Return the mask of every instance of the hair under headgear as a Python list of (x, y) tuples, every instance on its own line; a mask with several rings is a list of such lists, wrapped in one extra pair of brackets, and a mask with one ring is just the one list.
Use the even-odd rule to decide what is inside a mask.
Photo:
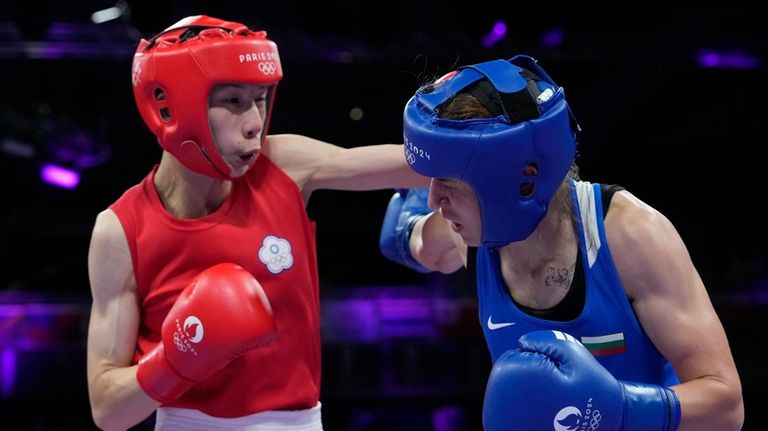
[[(440, 80), (438, 84), (421, 87), (406, 105), (404, 113), (405, 156), (412, 168), (420, 174), (435, 178), (451, 178), (463, 180), (471, 186), (478, 197), (482, 223), (482, 246), (499, 247), (527, 238), (536, 228), (546, 214), (547, 206), (568, 172), (575, 157), (577, 125), (567, 105), (563, 88), (556, 85), (546, 72), (530, 56), (518, 55), (509, 60), (497, 60), (462, 67)], [(471, 92), (491, 113), (493, 117), (459, 120), (439, 118), (439, 109), (460, 92)], [(535, 166), (537, 175), (526, 175), (526, 166)]]
[(268, 103), (262, 139), (266, 136), (277, 84), (283, 76), (276, 44), (268, 39), (265, 31), (252, 31), (242, 24), (200, 15), (184, 18), (149, 40), (142, 39), (133, 58), (132, 80), (135, 99), (143, 120), (156, 136), (162, 148), (170, 153), (189, 169), (214, 178), (225, 179), (230, 177), (231, 170), (218, 151), (208, 122), (208, 102), (210, 93), (215, 85), (227, 83), (253, 84), (269, 87)]

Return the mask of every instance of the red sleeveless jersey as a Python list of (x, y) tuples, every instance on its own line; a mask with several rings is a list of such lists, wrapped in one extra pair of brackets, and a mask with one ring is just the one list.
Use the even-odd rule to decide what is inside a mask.
[(238, 417), (268, 410), (293, 410), (313, 408), (319, 401), (320, 375), (319, 292), (314, 223), (309, 219), (301, 194), (294, 181), (264, 155), (260, 155), (247, 174), (233, 181), (231, 193), (218, 210), (207, 216), (192, 220), (177, 219), (166, 211), (155, 189), (153, 180), (157, 167), (139, 184), (129, 189), (110, 208), (117, 214), (128, 240), (142, 309), (135, 363), (159, 342), (162, 322), (182, 290), (203, 270), (218, 263), (233, 262), (250, 271), (263, 287), (271, 303), (277, 326), (277, 338), (269, 346), (248, 352), (208, 379), (195, 385), (176, 400), (164, 406), (197, 409), (215, 417)]

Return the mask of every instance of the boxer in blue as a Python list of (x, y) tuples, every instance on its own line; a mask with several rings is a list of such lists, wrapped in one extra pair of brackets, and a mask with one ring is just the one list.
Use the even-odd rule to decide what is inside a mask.
[(404, 115), (405, 154), (413, 171), (432, 178), (430, 188), (401, 190), (391, 199), (382, 227), (380, 243), (384, 256), (419, 271), (453, 272), (464, 266), (478, 293), (479, 318), (494, 364), (486, 391), (482, 423), (487, 431), (514, 430), (599, 431), (739, 430), (745, 420), (741, 386), (726, 334), (682, 239), (669, 219), (621, 187), (581, 181), (575, 161), (578, 127), (562, 90), (533, 58), (521, 54), (509, 60), (497, 60), (463, 67), (419, 89), (406, 105)]

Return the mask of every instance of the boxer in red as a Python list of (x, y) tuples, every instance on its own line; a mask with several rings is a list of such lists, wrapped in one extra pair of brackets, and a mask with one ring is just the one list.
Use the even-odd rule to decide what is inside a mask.
[(277, 85), (283, 73), (276, 45), (262, 32), (252, 30), (241, 24), (204, 16), (185, 18), (151, 39), (141, 41), (134, 57), (132, 82), (138, 110), (164, 150), (159, 164), (97, 217), (92, 236), (88, 264), (93, 301), (88, 336), (88, 383), (93, 419), (101, 429), (126, 429), (143, 421), (156, 411), (156, 430), (321, 430), (320, 378), (319, 291), (314, 224), (304, 208), (314, 189), (361, 190), (425, 186), (429, 181), (408, 168), (401, 145), (372, 145), (347, 149), (299, 135), (266, 135)]

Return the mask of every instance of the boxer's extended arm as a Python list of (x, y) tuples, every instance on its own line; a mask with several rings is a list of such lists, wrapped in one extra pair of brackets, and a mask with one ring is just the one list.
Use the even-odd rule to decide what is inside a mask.
[(345, 148), (300, 135), (270, 135), (263, 148), (263, 152), (295, 181), (307, 199), (314, 190), (325, 189), (358, 191), (393, 188), (428, 187), (429, 179), (414, 172), (405, 160), (403, 146), (396, 144), (368, 145), (351, 148)]
[(418, 189), (400, 189), (391, 198), (385, 213), (381, 228), (379, 242), (380, 250), (385, 257), (394, 262), (423, 273), (430, 272), (431, 268), (426, 267), (414, 258), (414, 254), (411, 249), (410, 241), (414, 226), (418, 221), (427, 216), (433, 211), (427, 206), (428, 188)]
[(644, 330), (664, 357), (670, 361), (682, 383), (673, 387), (680, 399), (683, 415), (680, 429), (687, 431), (728, 431), (741, 429), (745, 417), (740, 380), (724, 329), (711, 302), (706, 289), (679, 234), (667, 218), (626, 191), (614, 194), (606, 220), (607, 239), (622, 283)]
[(418, 189), (401, 189), (392, 196), (386, 210), (380, 233), (379, 243), (382, 254), (390, 260), (421, 272), (437, 271), (451, 274), (466, 264), (466, 247), (459, 236), (452, 232), (447, 221), (437, 212), (433, 212), (428, 206), (428, 187)]
[(391, 198), (385, 213), (380, 232), (379, 244), (381, 253), (390, 260), (420, 272), (438, 271), (446, 274), (454, 272), (466, 264), (466, 247), (459, 236), (450, 230), (449, 223), (437, 212), (433, 212), (428, 206), (428, 188), (400, 189)]
[(409, 240), (409, 247), (415, 259), (427, 267), (445, 274), (451, 274), (466, 265), (467, 253), (467, 247), (460, 236), (451, 229), (451, 223), (442, 216), (440, 212), (436, 211), (418, 220), (413, 225)]
[(124, 430), (145, 420), (159, 405), (142, 390), (136, 379), (136, 366), (131, 366), (137, 339), (139, 320), (139, 303), (129, 249), (121, 226), (116, 215), (109, 209), (98, 215), (94, 228), (89, 251), (88, 266), (92, 300), (92, 306), (88, 330), (87, 351), (87, 375), (89, 395), (93, 419), (98, 427), (105, 430)]

